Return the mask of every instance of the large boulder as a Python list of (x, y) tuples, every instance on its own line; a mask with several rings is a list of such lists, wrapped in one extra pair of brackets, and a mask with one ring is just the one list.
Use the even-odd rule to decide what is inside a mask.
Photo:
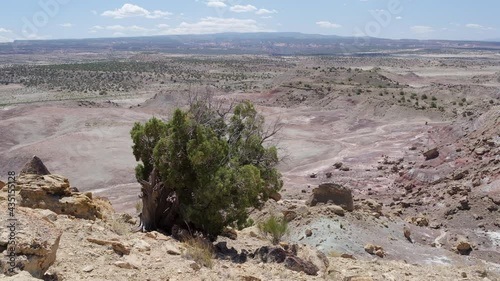
[(102, 218), (102, 213), (100, 208), (92, 198), (92, 194), (84, 194), (71, 192), (70, 184), (67, 178), (57, 175), (48, 175), (22, 174), (18, 178), (16, 184), (16, 189), (19, 189), (21, 198), (20, 205), (24, 207), (46, 209), (48, 209), (58, 214), (64, 214), (73, 216), (78, 218), (94, 220), (96, 218)]
[[(56, 228), (54, 224), (46, 220), (34, 210), (21, 207), (17, 207), (14, 214), (16, 219), (15, 226), (7, 226), (6, 231), (0, 232), (0, 274), (12, 275), (9, 269), (14, 268), (15, 274), (21, 270), (29, 272), (33, 277), (42, 278), (44, 274), (55, 261), (60, 239), (62, 232)], [(8, 223), (10, 218), (9, 212), (0, 212), (0, 221)], [(13, 253), (9, 247), (10, 237), (14, 237), (15, 247)], [(7, 210), (7, 203), (0, 203), (1, 210)]]
[(431, 160), (436, 158), (439, 157), (440, 153), (439, 154), (438, 148), (433, 148), (423, 153), (423, 155), (425, 158), (425, 160)]
[(46, 175), (50, 175), (50, 172), (41, 160), (41, 159), (36, 156), (34, 156), (31, 160), (27, 162), (21, 171), (20, 174), (27, 174)]
[(354, 211), (354, 206), (352, 192), (350, 188), (333, 183), (323, 183), (317, 188), (313, 189), (312, 195), (307, 202), (307, 205), (311, 206), (315, 206), (319, 203), (329, 204), (331, 203), (342, 207), (348, 211)]

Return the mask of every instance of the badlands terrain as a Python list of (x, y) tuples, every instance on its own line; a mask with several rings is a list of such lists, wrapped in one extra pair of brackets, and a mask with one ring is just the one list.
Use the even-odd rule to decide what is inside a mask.
[[(44, 277), (48, 280), (476, 280), (500, 280), (500, 57), (497, 51), (460, 50), (453, 52), (388, 52), (384, 55), (340, 56), (188, 55), (171, 55), (159, 53), (119, 52), (103, 55), (81, 53), (52, 55), (18, 54), (14, 63), (0, 64), (0, 180), (7, 182), (7, 171), (19, 171), (35, 155), (42, 159), (50, 173), (64, 176), (80, 193), (101, 201), (102, 214), (89, 220), (74, 214), (52, 215), (37, 209), (19, 208), (18, 212), (44, 220), (45, 227), (61, 233), (56, 258)], [(235, 262), (233, 253), (251, 252), (271, 245), (254, 226), (238, 231), (236, 240), (221, 237), (217, 255), (211, 266), (195, 264), (186, 253), (188, 246), (158, 232), (144, 234), (135, 232), (139, 189), (134, 174), (135, 160), (132, 154), (130, 132), (134, 122), (143, 122), (154, 116), (164, 119), (177, 107), (185, 107), (188, 95), (208, 92), (225, 102), (252, 100), (270, 125), (277, 121), (282, 128), (273, 140), (278, 146), (283, 160), (280, 166), (284, 181), (280, 201), (270, 200), (263, 209), (254, 211), (251, 216), (257, 223), (271, 214), (283, 215), (289, 222), (289, 234), (283, 238), (283, 249), (298, 244), (298, 256), (315, 264), (319, 270), (315, 276), (288, 269), (278, 263), (267, 263), (257, 257)], [(308, 205), (314, 190), (324, 183), (333, 183), (352, 189), (353, 211), (333, 208), (331, 204)], [(116, 254), (116, 243), (120, 243), (129, 253)], [(35, 183), (45, 186), (48, 179), (36, 178)], [(0, 55), (0, 61), (12, 61), (11, 55)], [(369, 243), (382, 251), (370, 251)]]

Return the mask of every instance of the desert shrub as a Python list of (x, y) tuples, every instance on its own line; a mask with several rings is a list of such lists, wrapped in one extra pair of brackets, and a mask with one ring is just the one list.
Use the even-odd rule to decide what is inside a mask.
[(437, 98), (434, 96), (432, 96), (431, 100), (432, 98), (432, 101), (437, 101)]
[(260, 207), (269, 199), (269, 195), (280, 190), (283, 185), (280, 174), (276, 168), (279, 161), (276, 146), (265, 146), (265, 142), (277, 132), (280, 126), (274, 126), (269, 130), (264, 130), (264, 119), (250, 102), (243, 102), (226, 111), (206, 100), (193, 101), (188, 111), (177, 109), (168, 123), (154, 118), (144, 124), (136, 123), (131, 132), (134, 145), (132, 150), (137, 160), (142, 162), (136, 167), (136, 177), (141, 186), (141, 196), (143, 204), (140, 228), (145, 232), (160, 228), (169, 232), (174, 225), (185, 225), (193, 232), (199, 232), (213, 239), (227, 226), (234, 225), (241, 228), (247, 221), (249, 209)]
[(288, 233), (288, 222), (284, 218), (280, 218), (272, 214), (269, 218), (258, 224), (258, 228), (265, 236), (269, 237), (273, 244), (277, 244), (281, 241), (282, 237)]
[(131, 232), (131, 225), (124, 221), (125, 220), (121, 217), (117, 217), (113, 216), (112, 218), (108, 219), (108, 223), (110, 226), (112, 230), (112, 231), (121, 236), (127, 234)]
[(135, 205), (135, 208), (137, 213), (141, 213), (143, 206), (142, 200), (138, 200)]
[(182, 255), (186, 259), (192, 260), (201, 266), (204, 266), (209, 268), (213, 268), (213, 248), (212, 244), (207, 241), (200, 238), (191, 238), (184, 241), (185, 250)]
[(437, 108), (437, 104), (435, 102), (431, 102), (431, 106), (429, 107), (433, 108)]
[(421, 100), (425, 100), (429, 98), (428, 97), (426, 94), (423, 94), (421, 98), (423, 99)]

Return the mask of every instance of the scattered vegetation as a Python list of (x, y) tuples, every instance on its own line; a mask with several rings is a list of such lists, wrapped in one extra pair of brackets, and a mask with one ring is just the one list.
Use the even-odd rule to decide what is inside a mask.
[(189, 238), (184, 242), (185, 250), (182, 255), (184, 258), (192, 260), (201, 266), (204, 266), (209, 268), (213, 268), (213, 259), (214, 253), (212, 244), (208, 241), (204, 240), (200, 238)]
[(131, 232), (131, 225), (124, 221), (125, 220), (121, 217), (116, 217), (114, 216), (109, 219), (108, 218), (108, 222), (111, 227), (112, 231), (119, 235), (125, 235)]
[(282, 237), (288, 233), (288, 222), (284, 218), (280, 218), (273, 214), (269, 218), (264, 221), (259, 223), (258, 226), (259, 230), (265, 235), (270, 238), (270, 239), (273, 244), (277, 244), (281, 241)]
[(136, 212), (139, 214), (139, 212), (140, 214), (143, 208), (143, 205), (142, 200), (138, 200), (135, 205)]

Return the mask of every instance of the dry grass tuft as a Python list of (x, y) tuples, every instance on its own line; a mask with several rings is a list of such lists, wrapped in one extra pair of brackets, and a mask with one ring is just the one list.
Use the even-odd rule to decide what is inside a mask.
[(183, 257), (194, 261), (201, 266), (204, 266), (209, 268), (213, 268), (213, 257), (214, 253), (212, 244), (209, 242), (201, 238), (188, 238), (184, 243), (186, 249), (183, 253)]

